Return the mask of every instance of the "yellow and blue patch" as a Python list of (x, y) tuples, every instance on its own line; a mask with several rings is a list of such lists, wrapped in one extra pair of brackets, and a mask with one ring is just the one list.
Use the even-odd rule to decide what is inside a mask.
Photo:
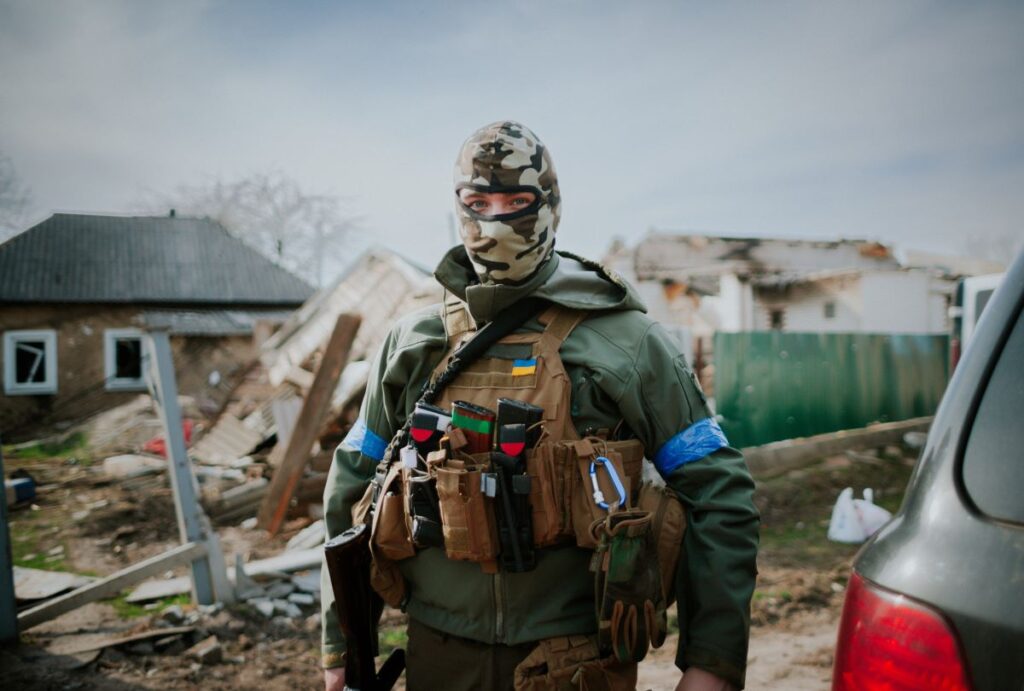
[(534, 374), (536, 371), (536, 357), (531, 359), (517, 359), (513, 361), (512, 376), (525, 376)]

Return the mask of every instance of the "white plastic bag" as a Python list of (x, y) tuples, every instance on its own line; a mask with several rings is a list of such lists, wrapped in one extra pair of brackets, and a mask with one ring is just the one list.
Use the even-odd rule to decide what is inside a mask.
[(853, 499), (853, 488), (846, 488), (840, 494), (833, 508), (827, 537), (833, 541), (847, 543), (862, 543), (891, 519), (891, 513), (873, 503), (873, 493), (871, 489), (864, 490), (864, 499)]

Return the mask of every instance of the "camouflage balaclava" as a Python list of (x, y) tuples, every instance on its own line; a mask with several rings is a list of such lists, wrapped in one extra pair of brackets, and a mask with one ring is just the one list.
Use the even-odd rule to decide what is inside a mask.
[[(501, 121), (483, 127), (470, 136), (462, 146), (455, 168), (456, 205), (461, 237), (473, 266), (482, 283), (519, 284), (529, 279), (552, 254), (555, 233), (559, 220), (560, 198), (555, 170), (547, 149), (532, 131), (517, 122)], [(481, 214), (463, 204), (457, 195), (464, 187), (480, 192), (532, 192), (535, 196), (533, 203), (512, 213), (490, 216)]]

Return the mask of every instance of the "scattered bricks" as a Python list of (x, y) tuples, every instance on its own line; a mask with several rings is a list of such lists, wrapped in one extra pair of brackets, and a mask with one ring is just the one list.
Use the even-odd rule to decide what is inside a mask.
[(307, 593), (295, 592), (288, 596), (288, 601), (300, 606), (310, 606), (314, 604), (316, 600), (312, 594)]
[(223, 650), (219, 641), (216, 636), (211, 636), (196, 644), (185, 652), (185, 656), (195, 659), (202, 664), (219, 664), (223, 659)]

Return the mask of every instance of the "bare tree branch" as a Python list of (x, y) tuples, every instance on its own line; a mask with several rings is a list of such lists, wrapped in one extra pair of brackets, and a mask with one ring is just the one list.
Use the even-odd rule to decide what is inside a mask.
[(12, 235), (23, 230), (31, 208), (32, 200), (31, 193), (28, 187), (22, 184), (10, 159), (0, 152), (0, 243)]
[(149, 210), (164, 213), (171, 207), (182, 215), (209, 217), (221, 223), (228, 231), (287, 268), (322, 287), (330, 267), (345, 263), (352, 235), (358, 230), (359, 219), (347, 211), (345, 200), (333, 195), (315, 195), (304, 192), (295, 180), (278, 171), (254, 174), (234, 181), (217, 180), (197, 185), (181, 185), (170, 195), (156, 196), (143, 204)]

